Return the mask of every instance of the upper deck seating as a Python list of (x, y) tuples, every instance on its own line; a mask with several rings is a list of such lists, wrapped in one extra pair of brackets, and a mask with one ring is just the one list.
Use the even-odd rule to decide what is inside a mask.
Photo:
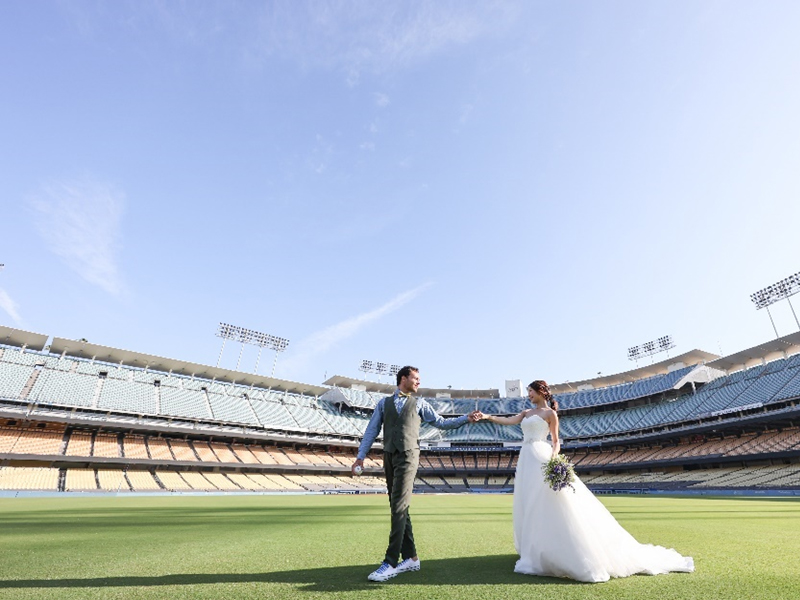
[(40, 403), (44, 403), (71, 406), (89, 407), (93, 405), (95, 393), (100, 380), (96, 376), (73, 373), (47, 369), (43, 369), (39, 374), (29, 394), (28, 398)]
[(205, 394), (202, 390), (189, 389), (188, 387), (181, 388), (177, 388), (166, 386), (159, 386), (160, 402), (160, 414), (164, 415), (200, 419), (211, 419), (212, 417), (208, 409)]
[(129, 381), (107, 378), (102, 381), (102, 386), (97, 406), (101, 408), (141, 414), (156, 414), (156, 400), (157, 388), (151, 383)]
[[(346, 415), (341, 413), (333, 406), (325, 404), (321, 408), (323, 416), (330, 425), (333, 430), (342, 433), (350, 434), (358, 437), (362, 436), (366, 427), (366, 421), (362, 430), (353, 419)], [(363, 418), (359, 420), (365, 421)]]
[(34, 372), (33, 367), (26, 365), (21, 365), (10, 363), (4, 363), (0, 369), (0, 397), (19, 398), (26, 384)]
[(300, 429), (298, 423), (281, 402), (276, 400), (272, 394), (262, 393), (253, 393), (252, 406), (255, 411), (262, 426), (269, 428), (286, 428), (294, 430)]
[(594, 406), (636, 399), (664, 392), (670, 389), (694, 367), (683, 367), (666, 374), (662, 374), (628, 383), (602, 388), (591, 389), (565, 393), (555, 395), (561, 409), (569, 409)]
[(208, 392), (208, 396), (215, 419), (222, 421), (255, 425), (260, 425), (253, 411), (250, 406), (246, 391), (237, 395), (221, 394)]
[(359, 408), (374, 409), (380, 399), (386, 395), (375, 392), (369, 392), (347, 388), (337, 388), (345, 397), (349, 405), (353, 407)]
[(326, 421), (321, 411), (315, 408), (304, 406), (287, 404), (286, 408), (298, 424), (300, 428), (310, 431), (314, 431), (334, 433), (334, 431), (330, 424)]

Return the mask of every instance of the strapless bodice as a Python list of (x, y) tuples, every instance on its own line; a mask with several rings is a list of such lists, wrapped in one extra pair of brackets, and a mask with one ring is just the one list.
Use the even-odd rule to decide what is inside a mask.
[(539, 441), (546, 441), (549, 434), (549, 425), (541, 416), (534, 414), (524, 418), (521, 423), (521, 427), (523, 434), (523, 443), (531, 443)]

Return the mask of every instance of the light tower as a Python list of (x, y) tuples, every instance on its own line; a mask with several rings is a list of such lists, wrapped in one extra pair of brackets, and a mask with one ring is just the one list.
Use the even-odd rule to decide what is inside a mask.
[(674, 348), (675, 344), (671, 335), (668, 335), (659, 337), (655, 340), (646, 342), (637, 346), (629, 347), (627, 351), (628, 359), (635, 361), (638, 368), (638, 359), (642, 357), (649, 356), (662, 352), (668, 352), (670, 348)]
[(278, 353), (285, 351), (291, 341), (287, 339), (225, 323), (220, 323), (216, 336), (222, 338), (223, 342), (217, 363), (218, 368), (226, 341), (230, 339), (238, 342), (242, 344), (236, 366), (236, 370), (238, 370), (243, 349), (245, 344), (254, 345), (259, 347), (259, 353), (256, 362), (254, 373), (257, 372), (258, 366), (263, 348), (268, 347), (276, 352), (272, 368), (271, 377), (274, 377), (275, 370), (277, 362)]
[(788, 303), (799, 329), (800, 329), (800, 323), (790, 300), (790, 297), (800, 291), (800, 272), (799, 272), (758, 291), (750, 295), (750, 299), (755, 305), (756, 309), (766, 308), (777, 339), (780, 337), (771, 314), (769, 310), (769, 306), (785, 299)]

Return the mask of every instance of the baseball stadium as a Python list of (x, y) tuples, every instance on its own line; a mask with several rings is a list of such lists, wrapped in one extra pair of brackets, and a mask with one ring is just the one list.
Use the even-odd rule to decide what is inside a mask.
[(2, 92), (0, 302), (0, 600), (799, 600), (800, 584), (800, 275), (799, 268), (800, 1), (564, 2), (429, 0), (225, 0), (187, 1), (7, 0), (1, 3)]
[[(334, 375), (322, 384), (295, 382), (3, 327), (0, 350), (0, 478), (4, 546), (15, 550), (9, 567), (17, 576), (0, 581), (0, 589), (17, 597), (127, 596), (146, 597), (357, 597), (371, 589), (363, 577), (384, 543), (386, 507), (380, 436), (367, 459), (362, 477), (352, 477), (350, 469), (375, 404), (395, 389), (389, 384)], [(770, 559), (797, 545), (792, 533), (800, 514), (794, 497), (800, 495), (800, 333), (794, 333), (724, 357), (697, 349), (615, 375), (553, 385), (565, 453), (578, 475), (637, 536), (653, 535), (696, 556), (698, 573), (611, 581), (592, 597), (632, 597), (655, 593), (654, 580), (666, 581), (672, 597), (789, 597), (800, 588), (784, 571), (765, 578)], [(482, 421), (449, 431), (424, 425), (420, 435), (421, 455), (412, 510), (429, 540), (422, 543), (437, 569), (396, 579), (404, 597), (487, 597), (523, 597), (525, 577), (511, 573), (510, 502), (522, 434), (520, 428)], [(476, 409), (488, 414), (513, 415), (527, 407), (520, 381), (508, 381), (505, 390), (418, 390), (443, 417), (461, 416)], [(154, 544), (163, 560), (144, 570), (139, 560), (133, 573), (99, 576), (92, 564), (107, 555), (145, 552)], [(545, 597), (582, 597), (581, 587), (536, 577)], [(730, 563), (714, 553), (743, 543), (742, 535), (751, 537), (747, 565)], [(322, 544), (336, 564), (308, 570), (308, 545)], [(763, 595), (739, 596), (740, 589), (760, 590)], [(114, 569), (124, 568), (125, 560), (114, 559)], [(186, 528), (202, 534), (185, 539)], [(465, 517), (476, 523), (458, 524)]]

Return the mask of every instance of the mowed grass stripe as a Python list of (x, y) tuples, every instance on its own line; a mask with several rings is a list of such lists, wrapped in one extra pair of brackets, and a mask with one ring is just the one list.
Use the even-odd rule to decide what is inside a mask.
[(604, 503), (639, 541), (667, 545), (695, 558), (697, 572), (653, 577), (638, 576), (596, 585), (513, 574), (515, 556), (511, 526), (511, 496), (488, 495), (416, 496), (411, 507), (423, 571), (401, 575), (385, 585), (366, 582), (366, 575), (381, 561), (388, 533), (388, 503), (385, 496), (245, 496), (0, 499), (0, 598), (346, 598), (449, 598), (568, 599), (577, 598), (686, 599), (800, 598), (800, 567), (795, 557), (800, 553), (800, 501), (781, 499), (678, 498), (658, 497), (602, 497)]

